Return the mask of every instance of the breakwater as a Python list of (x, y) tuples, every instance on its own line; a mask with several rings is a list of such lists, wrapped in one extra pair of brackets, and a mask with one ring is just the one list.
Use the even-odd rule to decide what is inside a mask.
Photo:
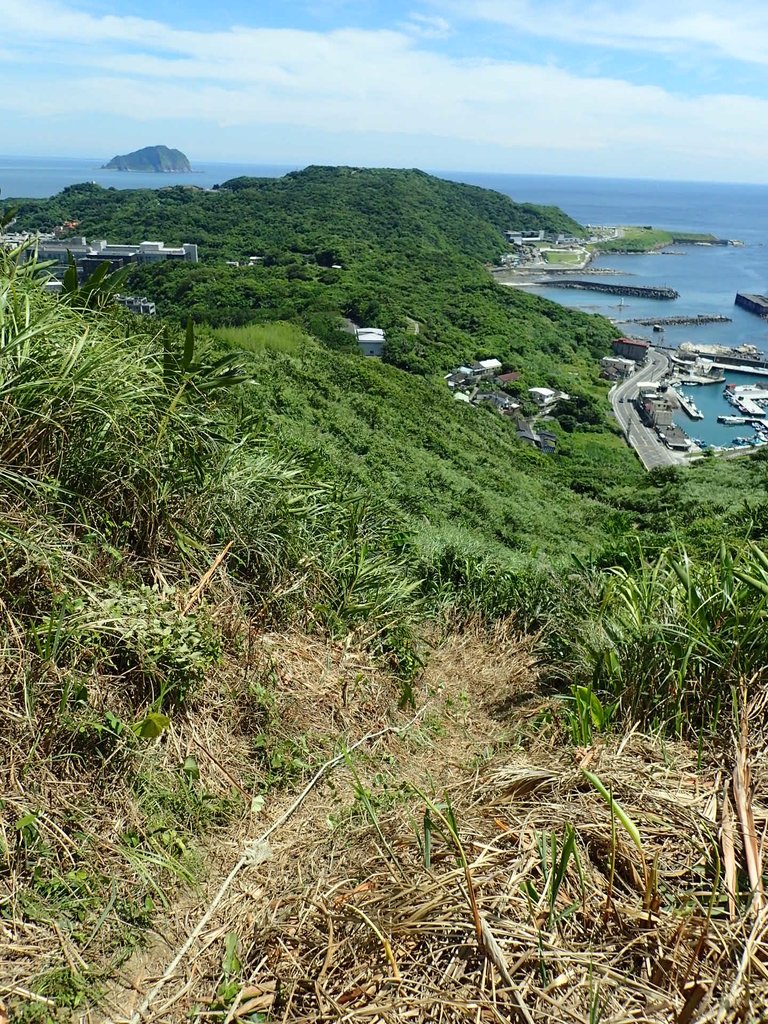
[(756, 315), (762, 318), (768, 317), (768, 297), (764, 295), (745, 293), (737, 293), (735, 299), (735, 304)]
[(547, 287), (552, 287), (568, 289), (593, 291), (615, 295), (665, 300), (671, 300), (679, 297), (679, 293), (674, 289), (667, 287), (648, 287), (629, 285), (615, 284), (599, 281), (569, 280), (552, 280), (547, 282)]
[(678, 316), (658, 318), (636, 318), (614, 322), (619, 323), (633, 323), (648, 327), (687, 326), (692, 326), (716, 323), (732, 323), (732, 318), (718, 314), (706, 315), (702, 314), (694, 316)]

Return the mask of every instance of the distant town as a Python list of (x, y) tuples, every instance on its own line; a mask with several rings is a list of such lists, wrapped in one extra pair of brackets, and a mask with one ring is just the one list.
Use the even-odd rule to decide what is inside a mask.
[[(198, 246), (191, 242), (178, 247), (168, 247), (161, 241), (145, 241), (135, 244), (119, 244), (101, 240), (88, 242), (84, 236), (63, 237), (78, 225), (74, 222), (69, 222), (48, 233), (31, 234), (10, 232), (0, 235), (0, 247), (7, 249), (21, 248), (21, 258), (25, 260), (35, 257), (45, 264), (50, 277), (46, 285), (48, 291), (59, 292), (71, 258), (77, 270), (78, 282), (82, 283), (107, 261), (112, 271), (133, 265), (141, 266), (169, 260), (179, 260), (198, 263)], [(116, 301), (132, 312), (144, 315), (156, 315), (156, 304), (147, 297), (115, 295)]]

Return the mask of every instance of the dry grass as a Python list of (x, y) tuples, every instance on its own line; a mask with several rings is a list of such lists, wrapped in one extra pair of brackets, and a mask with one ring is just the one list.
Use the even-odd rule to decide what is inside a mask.
[[(375, 739), (317, 784), (256, 860), (243, 865), (202, 934), (157, 992), (143, 1021), (256, 1021), (475, 1022), (494, 1021), (687, 1024), (764, 1021), (768, 997), (768, 913), (750, 895), (748, 847), (763, 865), (763, 838), (768, 822), (765, 748), (743, 748), (752, 776), (743, 793), (754, 820), (745, 830), (730, 772), (737, 758), (730, 749), (699, 757), (684, 743), (669, 744), (637, 733), (584, 749), (564, 745), (536, 688), (535, 644), (501, 629), (489, 637), (474, 629), (448, 639), (434, 654), (419, 691), (420, 715), (402, 734)], [(269, 684), (276, 699), (266, 722), (274, 743), (305, 735), (318, 763), (387, 721), (406, 722), (414, 713), (392, 714), (398, 687), (351, 650), (304, 637), (253, 636), (224, 686), (168, 738), (167, 755), (174, 763), (195, 751), (206, 788), (256, 793), (259, 778), (248, 742), (265, 708), (252, 683)], [(286, 789), (265, 790), (265, 807), (255, 815), (247, 808), (205, 844), (206, 879), (196, 888), (177, 892), (148, 947), (134, 955), (88, 1020), (130, 1021), (197, 924), (245, 847), (283, 813), (310, 772), (304, 766)], [(15, 984), (43, 957), (76, 960), (83, 951), (48, 924), (4, 935), (16, 964)], [(584, 772), (594, 773), (611, 794), (607, 801)], [(425, 851), (425, 810), (429, 813), (430, 852)], [(730, 819), (723, 817), (725, 792), (734, 808)]]
[[(768, 997), (768, 913), (750, 904), (745, 847), (738, 820), (732, 830), (738, 878), (734, 915), (729, 914), (722, 822), (723, 793), (730, 788), (731, 756), (698, 758), (685, 744), (670, 744), (637, 734), (586, 749), (565, 748), (541, 731), (534, 716), (543, 706), (538, 697), (511, 715), (510, 708), (533, 689), (535, 661), (530, 646), (501, 635), (491, 639), (472, 634), (450, 640), (435, 656), (425, 679), (426, 714), (406, 735), (380, 743), (311, 794), (294, 819), (273, 838), (269, 860), (241, 872), (214, 924), (147, 1018), (153, 1020), (281, 1021), (460, 1022), (505, 1021), (686, 1023), (764, 1020)], [(768, 824), (764, 751), (749, 751), (758, 842)], [(558, 885), (551, 884), (570, 826), (576, 854), (567, 858)], [(237, 963), (226, 965), (222, 948), (226, 936), (237, 937)], [(424, 813), (428, 808), (432, 820), (430, 857), (424, 858)], [(615, 801), (612, 808), (584, 773), (597, 774)], [(527, 739), (520, 746), (508, 728), (528, 720)], [(639, 846), (620, 817), (639, 830)]]
[[(234, 598), (219, 607), (217, 625), (227, 636), (232, 659), (214, 672), (158, 739), (138, 743), (132, 735), (98, 734), (107, 711), (126, 723), (143, 714), (124, 679), (94, 673), (87, 679), (88, 699), (83, 714), (56, 714), (62, 681), (53, 666), (7, 664), (0, 694), (0, 778), (0, 1005), (7, 995), (11, 1008), (41, 1022), (69, 1005), (74, 1019), (112, 990), (112, 976), (128, 956), (125, 977), (130, 990), (142, 973), (167, 958), (175, 936), (184, 933), (186, 914), (194, 915), (246, 841), (320, 762), (365, 731), (371, 721), (386, 721), (399, 694), (399, 684), (357, 651), (319, 639), (287, 633), (270, 636), (247, 630)], [(33, 670), (35, 706), (25, 713), (21, 686)], [(264, 812), (252, 807), (253, 797), (266, 799)], [(158, 919), (161, 939), (148, 925)], [(194, 778), (184, 771), (192, 758)]]
[[(717, 799), (723, 784), (716, 771), (701, 772), (685, 748), (668, 749), (665, 763), (656, 744), (636, 735), (622, 748), (610, 746), (585, 754), (641, 831), (642, 854), (611, 818), (608, 806), (585, 780), (579, 763), (563, 763), (567, 755), (539, 750), (492, 762), (463, 781), (446, 779), (467, 870), (450, 835), (434, 836), (430, 868), (426, 868), (418, 834), (426, 802), (407, 789), (392, 806), (380, 805), (373, 821), (354, 805), (342, 828), (303, 827), (275, 848), (273, 860), (236, 897), (244, 968), (229, 1019), (246, 1019), (258, 1007), (274, 1020), (461, 1021), (532, 1019), (539, 1022), (758, 1020), (768, 1000), (766, 913), (749, 914), (743, 902), (737, 920), (729, 921), (724, 886), (717, 879)], [(539, 843), (542, 835), (563, 835), (566, 823), (573, 827), (580, 865), (571, 859), (556, 897), (549, 899)], [(388, 752), (406, 761), (406, 750)]]

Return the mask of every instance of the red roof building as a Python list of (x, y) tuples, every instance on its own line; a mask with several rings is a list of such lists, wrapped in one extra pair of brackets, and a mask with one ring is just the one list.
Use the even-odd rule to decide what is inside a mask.
[(637, 362), (642, 362), (646, 359), (650, 344), (649, 342), (641, 339), (625, 338), (618, 338), (613, 343), (613, 350), (618, 355), (627, 358), (632, 359)]

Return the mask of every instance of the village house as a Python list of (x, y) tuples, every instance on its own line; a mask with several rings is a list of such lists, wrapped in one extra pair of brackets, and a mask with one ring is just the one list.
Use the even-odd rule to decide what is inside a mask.
[(640, 339), (620, 338), (613, 341), (613, 350), (616, 355), (622, 357), (632, 360), (636, 363), (644, 363), (647, 357), (650, 346), (650, 342)]
[(384, 330), (379, 328), (365, 328), (361, 327), (355, 329), (355, 335), (360, 350), (363, 355), (376, 358), (382, 358), (386, 339)]
[(519, 409), (520, 405), (508, 396), (498, 392), (487, 392), (475, 395), (473, 402), (476, 404), (488, 404), (492, 406), (502, 415), (511, 415)]
[(452, 389), (474, 383), (474, 378), (465, 372), (462, 367), (458, 369), (444, 376), (444, 378), (449, 388)]
[(675, 412), (679, 409), (678, 403), (667, 394), (650, 393), (652, 394), (641, 395), (638, 400), (640, 407), (641, 418), (649, 425), (658, 429), (663, 429), (671, 426)]
[(519, 371), (512, 371), (499, 375), (495, 378), (497, 383), (503, 386), (506, 385), (517, 382), (520, 378), (521, 375)]
[(482, 380), (493, 379), (502, 367), (502, 363), (496, 358), (482, 360), (468, 365), (461, 365), (443, 377), (451, 389), (464, 386), (471, 386)]
[(551, 407), (555, 405), (558, 401), (567, 401), (571, 398), (568, 394), (548, 388), (540, 387), (528, 388), (528, 394), (535, 403), (542, 408)]
[(480, 379), (488, 379), (493, 377), (503, 368), (501, 363), (498, 359), (493, 358), (478, 361), (472, 364), (471, 369), (474, 376)]
[(634, 360), (617, 356), (601, 358), (601, 364), (602, 376), (612, 379), (622, 379), (630, 376), (636, 369), (636, 364)]
[(557, 443), (557, 438), (553, 433), (546, 431), (537, 431), (531, 423), (519, 419), (516, 434), (517, 438), (524, 443), (536, 448), (546, 454), (550, 454), (554, 453)]

